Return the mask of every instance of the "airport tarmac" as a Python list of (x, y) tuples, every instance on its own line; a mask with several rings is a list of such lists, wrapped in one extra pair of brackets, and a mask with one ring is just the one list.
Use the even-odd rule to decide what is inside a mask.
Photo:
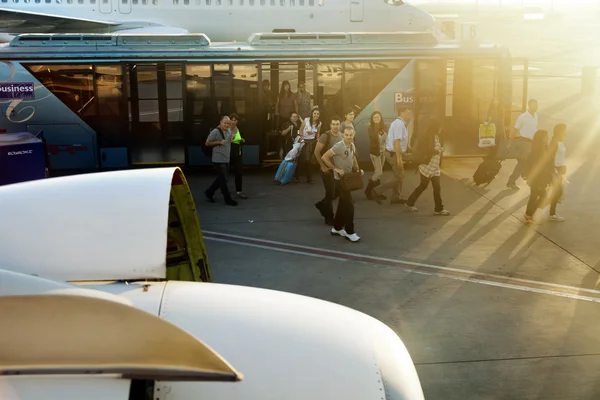
[[(469, 180), (481, 159), (444, 159), (441, 191), (446, 208), (453, 213), (448, 217), (434, 216), (431, 188), (416, 202), (420, 212), (411, 213), (403, 206), (380, 205), (366, 200), (363, 193), (355, 193), (356, 228), (363, 241), (356, 244), (331, 235), (313, 205), (323, 194), (322, 184), (294, 184), (282, 187), (272, 184), (273, 170), (247, 172), (243, 190), (251, 197), (234, 208), (224, 206), (218, 194), (216, 204), (209, 204), (202, 193), (213, 177), (193, 174), (188, 175), (205, 236), (214, 279), (218, 282), (255, 286), (307, 295), (352, 307), (380, 319), (394, 329), (404, 341), (415, 362), (427, 399), (597, 399), (600, 395), (600, 327), (595, 317), (600, 311), (600, 254), (597, 237), (600, 161), (598, 157), (600, 96), (582, 96), (580, 79), (567, 76), (595, 57), (584, 47), (570, 53), (568, 60), (551, 55), (554, 47), (538, 43), (532, 64), (539, 68), (539, 76), (530, 82), (529, 95), (540, 100), (540, 125), (549, 129), (558, 121), (569, 124), (568, 152), (569, 184), (559, 213), (567, 219), (562, 223), (543, 221), (534, 225), (525, 225), (523, 216), (529, 190), (521, 179), (519, 191), (504, 188), (515, 161), (506, 160), (500, 173), (487, 188), (474, 187)], [(407, 171), (403, 194), (407, 196), (417, 184), (417, 174)], [(544, 77), (542, 72), (568, 72)]]
[[(416, 364), (427, 399), (541, 399), (596, 398), (600, 393), (597, 370), (600, 365), (600, 325), (594, 323), (594, 315), (600, 311), (600, 293), (597, 289), (600, 265), (590, 204), (598, 204), (599, 191), (585, 200), (575, 200), (575, 190), (585, 190), (585, 181), (574, 179), (569, 196), (560, 212), (567, 220), (562, 223), (544, 221), (534, 226), (525, 225), (522, 218), (527, 190), (504, 190), (504, 184), (514, 162), (507, 161), (501, 175), (487, 188), (475, 188), (459, 179), (470, 176), (472, 162), (446, 160), (442, 185), (444, 204), (453, 214), (449, 217), (434, 216), (431, 189), (425, 192), (417, 204), (419, 212), (411, 213), (403, 206), (378, 205), (365, 199), (362, 193), (356, 193), (356, 226), (362, 242), (354, 243), (331, 235), (312, 204), (322, 196), (322, 185), (299, 184), (280, 187), (273, 184), (271, 173), (249, 175), (245, 180), (246, 192), (252, 197), (235, 208), (227, 207), (219, 200), (214, 204), (207, 203), (202, 192), (210, 182), (210, 177), (189, 175), (215, 281), (274, 289), (316, 297), (355, 308), (385, 322), (402, 337)], [(405, 188), (406, 194), (417, 185), (416, 175), (408, 173)]]

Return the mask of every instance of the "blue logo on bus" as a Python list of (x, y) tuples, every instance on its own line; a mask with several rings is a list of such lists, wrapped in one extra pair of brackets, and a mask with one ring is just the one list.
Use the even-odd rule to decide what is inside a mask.
[(16, 82), (8, 83), (4, 82), (0, 84), (0, 99), (34, 99), (35, 97), (34, 84), (26, 82)]

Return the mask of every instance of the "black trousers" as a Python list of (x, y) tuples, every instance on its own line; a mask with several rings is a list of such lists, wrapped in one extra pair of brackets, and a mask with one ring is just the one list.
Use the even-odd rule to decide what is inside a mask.
[(324, 218), (329, 219), (334, 219), (333, 201), (336, 197), (336, 181), (334, 177), (334, 172), (330, 170), (326, 173), (320, 170), (322, 180), (325, 191), (325, 197), (315, 204), (319, 210)]
[(235, 184), (236, 192), (242, 192), (243, 172), (243, 160), (242, 155), (235, 155), (237, 156), (232, 156), (230, 162), (231, 162), (230, 166), (234, 174), (235, 180)]
[(532, 186), (530, 190), (530, 196), (527, 205), (526, 211), (526, 215), (530, 216), (532, 217), (538, 208), (541, 202), (546, 195), (546, 186)]
[(220, 189), (226, 202), (232, 200), (232, 198), (227, 185), (228, 163), (212, 163), (214, 164), (217, 176), (211, 185), (207, 190), (207, 194), (211, 197), (213, 196), (217, 189)]
[(301, 175), (305, 175), (308, 182), (312, 181), (312, 159), (314, 156), (314, 151), (316, 143), (315, 139), (306, 142), (302, 149), (298, 159), (298, 163), (295, 176), (298, 177)]
[(355, 233), (354, 226), (354, 206), (351, 192), (343, 189), (341, 184), (341, 180), (335, 180), (335, 189), (339, 196), (339, 200), (334, 219), (334, 229), (338, 230), (345, 229), (346, 233), (351, 234)]
[(431, 181), (431, 186), (433, 186), (433, 200), (435, 204), (435, 212), (439, 212), (443, 210), (444, 206), (442, 203), (442, 187), (440, 184), (440, 176), (433, 176), (429, 178), (419, 172), (419, 174), (421, 177), (421, 183), (413, 191), (406, 201), (406, 205), (411, 207), (415, 205), (415, 203), (419, 197), (425, 190), (429, 185), (429, 181)]

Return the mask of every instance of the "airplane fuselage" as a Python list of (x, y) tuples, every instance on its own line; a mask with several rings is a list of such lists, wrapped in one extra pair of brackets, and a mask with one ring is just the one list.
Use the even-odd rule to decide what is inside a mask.
[[(205, 33), (214, 41), (246, 40), (251, 33), (285, 29), (301, 32), (314, 31), (326, 32), (345, 31), (424, 31), (433, 27), (433, 18), (425, 12), (409, 4), (396, 6), (380, 0), (368, 4), (363, 0), (96, 0), (96, 4), (90, 4), (88, 0), (64, 0), (61, 4), (31, 3), (4, 3), (0, 8), (12, 11), (62, 17), (74, 20), (78, 19), (119, 23), (115, 26), (99, 26), (96, 32), (135, 29), (139, 32), (190, 33)], [(60, 33), (65, 31), (61, 24), (54, 26), (38, 26), (34, 28), (20, 28), (18, 22), (3, 20), (0, 24), (0, 31), (12, 34), (32, 32), (45, 33)], [(77, 31), (77, 27), (69, 27), (69, 31)], [(85, 1), (87, 4), (75, 4), (76, 1)], [(27, 14), (21, 14), (22, 20)]]

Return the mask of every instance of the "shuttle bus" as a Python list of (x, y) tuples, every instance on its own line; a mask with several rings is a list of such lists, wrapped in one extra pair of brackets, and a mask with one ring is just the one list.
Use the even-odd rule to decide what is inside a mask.
[(359, 161), (369, 167), (367, 128), (372, 111), (381, 111), (388, 126), (395, 118), (400, 104), (413, 107), (413, 117), (408, 126), (412, 138), (426, 128), (428, 118), (440, 118), (443, 122), (448, 156), (479, 156), (486, 150), (478, 148), (478, 126), (486, 119), (494, 97), (503, 104), (505, 122), (510, 122), (516, 113), (525, 109), (527, 61), (512, 58), (507, 48), (473, 41), (443, 42), (428, 33), (253, 33), (246, 42), (212, 43), (205, 34), (168, 35), (150, 34), (26, 34), (18, 36), (0, 50), (0, 103), (2, 107), (0, 131), (42, 133), (47, 143), (51, 170), (82, 171), (125, 168), (141, 165), (174, 165), (191, 167), (211, 164), (201, 149), (207, 133), (218, 124), (220, 115), (236, 112), (240, 117), (239, 127), (245, 140), (244, 161), (246, 165), (262, 165), (276, 158), (282, 124), (289, 119), (289, 115), (275, 115), (272, 108), (282, 83), (287, 80), (295, 93), (299, 82), (304, 82), (311, 98), (311, 106), (319, 105), (325, 132), (333, 115), (343, 117), (347, 110), (354, 109)]

